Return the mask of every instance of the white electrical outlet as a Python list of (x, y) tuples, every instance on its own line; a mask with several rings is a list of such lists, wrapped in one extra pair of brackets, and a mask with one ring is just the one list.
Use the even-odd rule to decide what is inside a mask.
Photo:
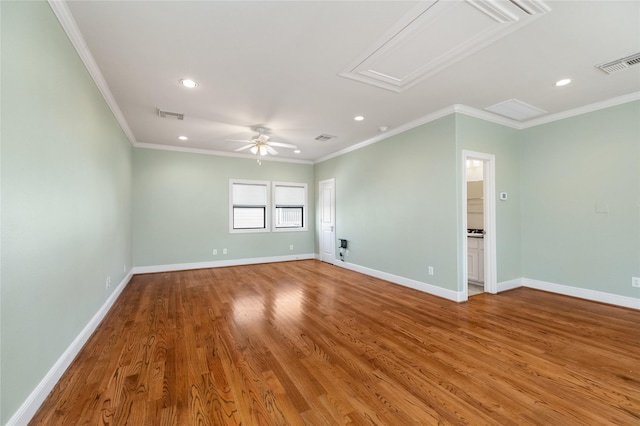
[(289, 249), (292, 250), (294, 249), (293, 243), (292, 245), (291, 243)]
[(212, 252), (214, 256), (218, 254), (218, 253), (217, 249), (213, 249), (213, 252)]
[(632, 277), (632, 286), (635, 287), (640, 287), (640, 277)]
[(227, 248), (223, 248), (223, 254), (226, 255), (228, 253)]
[(111, 282), (111, 278), (109, 275), (106, 280), (106, 289), (109, 289), (110, 287)]
[(123, 272), (126, 273), (127, 272), (126, 268), (126, 264), (124, 264), (123, 267)]
[(431, 266), (429, 266), (428, 269), (428, 274), (430, 275), (434, 275), (434, 268)]

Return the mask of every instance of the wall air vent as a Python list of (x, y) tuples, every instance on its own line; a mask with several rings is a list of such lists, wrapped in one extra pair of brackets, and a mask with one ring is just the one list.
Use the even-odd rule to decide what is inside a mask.
[(628, 68), (630, 66), (636, 65), (640, 63), (640, 52), (632, 55), (606, 63), (595, 66), (608, 74)]
[(317, 141), (322, 141), (320, 142), (328, 141), (332, 139), (336, 138), (336, 136), (325, 134), (321, 134), (314, 139)]
[(174, 118), (178, 120), (184, 120), (184, 114), (182, 113), (171, 112), (162, 110), (161, 111), (158, 107), (157, 112), (158, 116), (162, 118)]

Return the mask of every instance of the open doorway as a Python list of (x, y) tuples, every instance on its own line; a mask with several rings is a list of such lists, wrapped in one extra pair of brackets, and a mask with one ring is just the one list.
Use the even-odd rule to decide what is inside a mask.
[(470, 297), (484, 292), (497, 293), (496, 270), (496, 243), (495, 232), (496, 228), (495, 207), (495, 156), (488, 154), (470, 151), (463, 151), (462, 199), (462, 224), (463, 270), (462, 279), (463, 283), (462, 300), (466, 300)]
[(484, 292), (484, 236), (485, 232), (484, 219), (484, 161), (476, 159), (467, 159), (465, 162), (467, 194), (466, 200), (467, 208), (467, 282), (468, 297), (476, 295)]

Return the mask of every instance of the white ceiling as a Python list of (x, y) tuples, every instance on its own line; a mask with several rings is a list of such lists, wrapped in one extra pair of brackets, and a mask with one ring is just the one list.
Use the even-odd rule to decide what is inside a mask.
[[(619, 98), (637, 97), (640, 90), (640, 64), (608, 75), (594, 66), (640, 52), (640, 1), (545, 1), (550, 11), (529, 17), (508, 1), (497, 1), (501, 9), (511, 10), (516, 21), (498, 22), (472, 5), (490, 5), (496, 2), (431, 0), (426, 2), (408, 1), (69, 1), (52, 5), (59, 17), (71, 11), (61, 22), (83, 56), (133, 143), (232, 153), (243, 144), (224, 139), (249, 139), (257, 134), (251, 128), (259, 125), (271, 128), (271, 140), (299, 145), (301, 154), (280, 148), (278, 158), (315, 161), (358, 144), (382, 137), (378, 127), (388, 126), (387, 135), (456, 105), (478, 114), (488, 107), (513, 98), (548, 112), (530, 122), (507, 120), (487, 112), (482, 113), (512, 127), (524, 127), (568, 113), (573, 110)], [(339, 75), (347, 71), (368, 72), (370, 65), (402, 74), (423, 66), (420, 76), (398, 92)], [(183, 121), (159, 118), (156, 108), (186, 115)], [(199, 83), (196, 89), (186, 89), (177, 82), (188, 77)], [(319, 142), (314, 139), (322, 133), (338, 136), (331, 141)], [(568, 77), (574, 82), (558, 89), (553, 82)], [(538, 0), (520, 0), (522, 5), (537, 5)], [(361, 123), (352, 120), (357, 114), (366, 117)], [(189, 136), (188, 142), (178, 141), (179, 134)], [(91, 56), (98, 67), (91, 68)]]

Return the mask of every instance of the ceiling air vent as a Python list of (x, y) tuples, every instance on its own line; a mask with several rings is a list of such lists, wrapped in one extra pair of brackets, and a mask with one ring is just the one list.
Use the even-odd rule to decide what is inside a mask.
[(184, 114), (182, 113), (171, 112), (158, 109), (157, 108), (157, 113), (159, 117), (164, 118), (174, 118), (178, 120), (184, 120)]
[(336, 138), (336, 136), (325, 134), (321, 134), (314, 139), (317, 141), (322, 141), (320, 142), (328, 141), (332, 139)]
[(617, 60), (595, 66), (608, 74), (627, 68), (630, 66), (640, 64), (640, 52)]
[(485, 110), (501, 115), (508, 118), (520, 121), (525, 121), (546, 113), (548, 112), (517, 99), (510, 99), (486, 108)]

